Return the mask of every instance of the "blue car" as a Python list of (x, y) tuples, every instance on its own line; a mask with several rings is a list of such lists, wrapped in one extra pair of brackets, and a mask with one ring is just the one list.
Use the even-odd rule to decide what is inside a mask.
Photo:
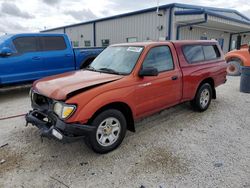
[(102, 52), (103, 48), (79, 48), (73, 49), (67, 35), (63, 34), (49, 34), (35, 33), (33, 34), (25, 34), (5, 35), (0, 37), (0, 86), (15, 84), (33, 81), (47, 76), (58, 74), (83, 68), (90, 64), (99, 53)]

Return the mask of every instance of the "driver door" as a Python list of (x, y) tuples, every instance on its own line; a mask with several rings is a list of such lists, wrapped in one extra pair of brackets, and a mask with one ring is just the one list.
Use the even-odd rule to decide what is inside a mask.
[(21, 82), (33, 80), (40, 78), (38, 74), (37, 76), (37, 71), (39, 71), (43, 66), (43, 60), (39, 51), (39, 46), (38, 42), (37, 37), (31, 36), (23, 37), (18, 37), (13, 40), (13, 44), (15, 47), (17, 52), (12, 54), (12, 55), (4, 57), (1, 57), (0, 62), (0, 67), (1, 83), (4, 84)]
[(162, 109), (173, 105), (178, 103), (181, 99), (182, 90), (181, 87), (181, 73), (179, 68), (175, 68), (174, 62), (170, 48), (167, 46), (158, 46), (150, 49), (142, 65), (142, 68), (149, 67), (153, 67), (157, 69), (159, 73), (159, 76), (154, 76), (139, 78), (137, 84), (135, 94), (136, 112), (138, 117), (140, 117), (148, 115), (158, 111)]

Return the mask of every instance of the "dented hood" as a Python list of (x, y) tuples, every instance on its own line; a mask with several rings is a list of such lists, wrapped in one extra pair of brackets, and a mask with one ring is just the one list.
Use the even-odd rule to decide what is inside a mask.
[(123, 76), (119, 75), (109, 74), (90, 71), (84, 70), (79, 71), (71, 72), (54, 76), (52, 76), (39, 80), (34, 83), (33, 88), (35, 91), (43, 95), (56, 100), (64, 100), (68, 97), (67, 96), (80, 90), (83, 90), (104, 84), (110, 82), (117, 80), (122, 78)]

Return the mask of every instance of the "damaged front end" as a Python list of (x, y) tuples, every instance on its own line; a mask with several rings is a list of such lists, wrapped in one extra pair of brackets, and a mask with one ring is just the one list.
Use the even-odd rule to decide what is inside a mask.
[(94, 131), (94, 127), (89, 125), (85, 125), (72, 123), (66, 123), (63, 118), (58, 115), (54, 110), (55, 104), (58, 104), (58, 101), (55, 101), (49, 98), (39, 94), (33, 91), (31, 91), (31, 101), (33, 110), (28, 113), (25, 118), (26, 118), (26, 122), (27, 124), (31, 124), (37, 127), (40, 131), (40, 137), (54, 138), (64, 143), (69, 142), (71, 142), (80, 139)]

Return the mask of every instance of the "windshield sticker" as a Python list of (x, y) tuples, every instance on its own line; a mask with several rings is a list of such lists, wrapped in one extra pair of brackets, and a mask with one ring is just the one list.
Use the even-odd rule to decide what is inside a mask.
[(143, 48), (139, 47), (128, 47), (127, 51), (129, 51), (139, 53), (141, 52)]

